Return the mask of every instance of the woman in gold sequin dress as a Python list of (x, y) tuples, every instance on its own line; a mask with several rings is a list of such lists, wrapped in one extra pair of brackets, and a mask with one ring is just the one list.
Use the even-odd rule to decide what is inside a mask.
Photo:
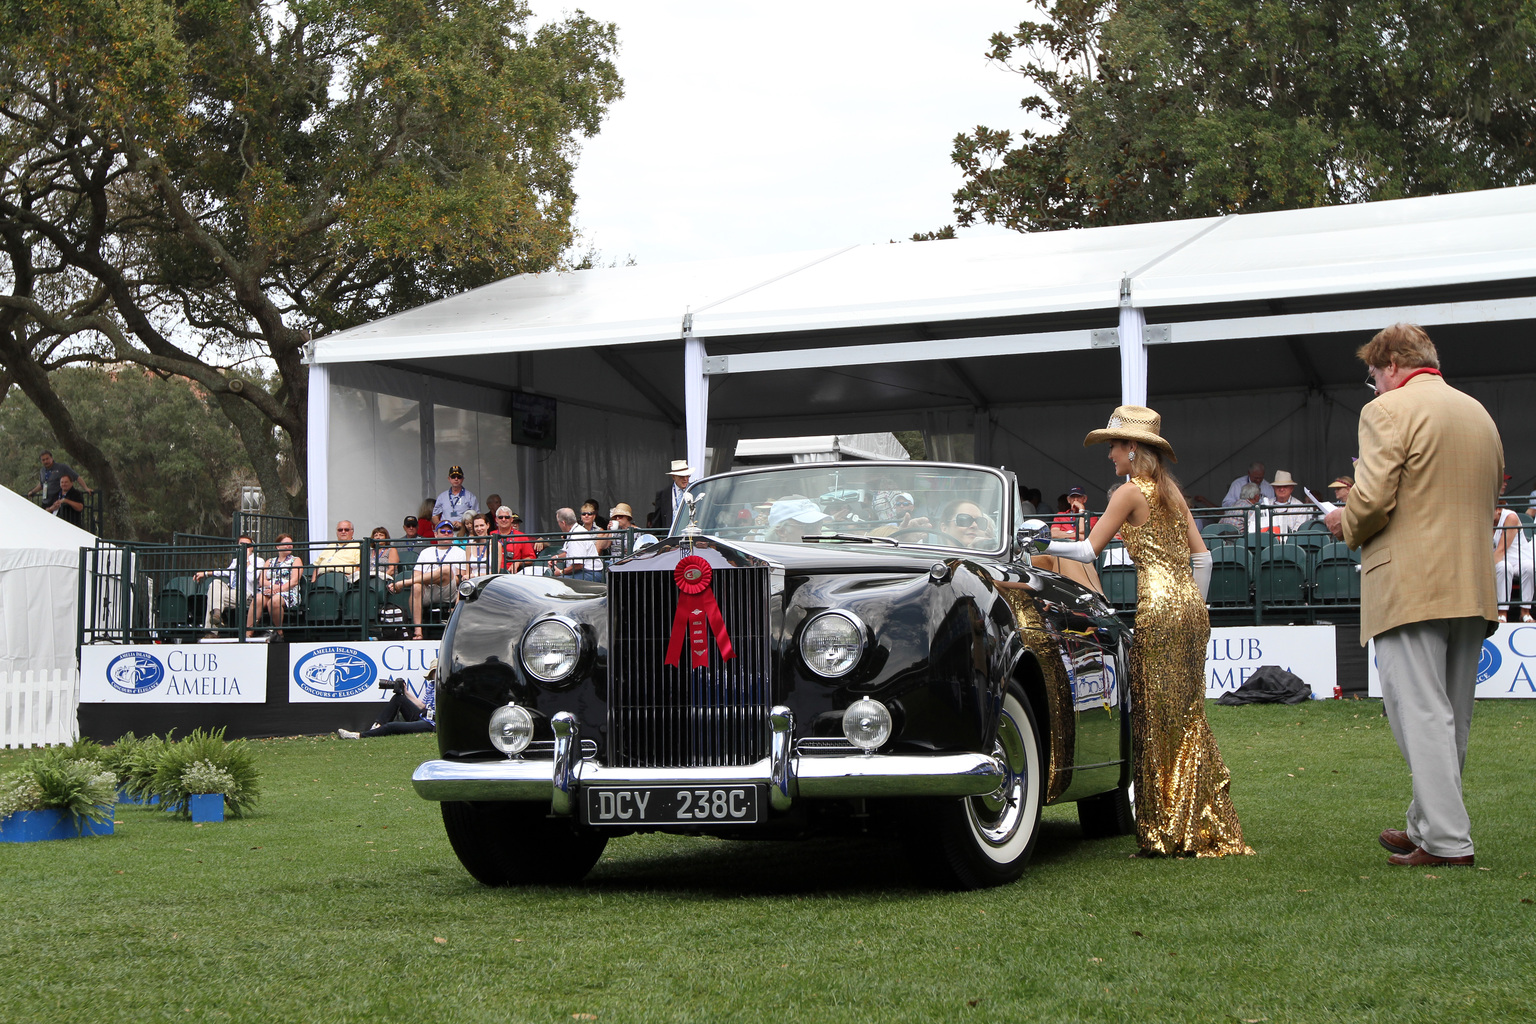
[[(1137, 836), (1141, 854), (1198, 857), (1250, 854), (1229, 794), (1230, 777), (1204, 715), (1204, 675), (1210, 626), (1202, 594), (1209, 581), (1210, 558), (1182, 496), (1163, 463), (1177, 460), (1169, 443), (1160, 436), (1160, 416), (1144, 406), (1120, 406), (1105, 429), (1090, 432), (1084, 446), (1107, 442), (1117, 475), (1130, 477), (1130, 484), (1115, 489), (1107, 509), (1085, 542), (1051, 541), (1050, 553), (1090, 562), (1119, 532), (1137, 569), (1138, 593), (1135, 635), (1129, 656)], [(1203, 583), (1197, 583), (1196, 570), (1203, 572)]]

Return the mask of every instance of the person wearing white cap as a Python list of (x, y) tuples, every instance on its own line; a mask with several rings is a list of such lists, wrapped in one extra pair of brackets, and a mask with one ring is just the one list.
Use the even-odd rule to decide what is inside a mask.
[(685, 460), (672, 460), (668, 474), (671, 479), (669, 485), (661, 489), (656, 496), (653, 512), (648, 525), (654, 528), (666, 530), (672, 526), (682, 502), (682, 496), (688, 485), (693, 474), (693, 470)]
[(766, 539), (770, 541), (793, 543), (801, 542), (806, 532), (806, 526), (815, 525), (828, 521), (831, 517), (823, 513), (814, 501), (807, 497), (796, 495), (791, 495), (775, 501), (769, 510), (768, 519), (769, 532)]

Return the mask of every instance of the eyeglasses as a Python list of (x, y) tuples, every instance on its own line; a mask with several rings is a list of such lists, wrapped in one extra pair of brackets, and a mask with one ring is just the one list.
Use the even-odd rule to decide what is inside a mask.
[(584, 517), (589, 516), (596, 516), (596, 510), (584, 510), (579, 514)]
[(963, 528), (968, 528), (973, 526), (982, 525), (982, 520), (978, 517), (972, 516), (968, 514), (957, 514), (951, 521), (956, 525)]
[(338, 527), (337, 530), (338, 533), (350, 533), (354, 532), (353, 528), (349, 527)]
[(494, 517), (498, 520), (511, 520), (513, 516), (507, 515), (499, 515), (499, 514)]

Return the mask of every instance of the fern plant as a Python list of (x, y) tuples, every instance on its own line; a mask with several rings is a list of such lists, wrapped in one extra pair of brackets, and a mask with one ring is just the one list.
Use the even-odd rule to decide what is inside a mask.
[(158, 796), (162, 807), (184, 817), (190, 816), (190, 797), (199, 790), (188, 789), (187, 777), (190, 771), (194, 780), (213, 769), (230, 778), (223, 791), (227, 811), (237, 818), (253, 806), (259, 796), (259, 774), (253, 749), (245, 740), (225, 741), (224, 728), (213, 731), (197, 729), (181, 741), (167, 745), (161, 754), (151, 784), (151, 791)]
[(86, 821), (99, 823), (110, 819), (114, 814), (118, 783), (116, 775), (96, 760), (75, 758), (72, 746), (48, 750), (28, 759), (18, 768), (0, 778), (0, 819), (14, 812), (53, 809), (68, 814), (77, 831), (82, 831)]
[(164, 737), (152, 735), (140, 739), (136, 737), (126, 744), (127, 736), (119, 740), (118, 746), (128, 746), (120, 756), (118, 772), (122, 789), (132, 799), (142, 802), (148, 801), (155, 793), (155, 781), (161, 760), (166, 750), (173, 745), (170, 730)]

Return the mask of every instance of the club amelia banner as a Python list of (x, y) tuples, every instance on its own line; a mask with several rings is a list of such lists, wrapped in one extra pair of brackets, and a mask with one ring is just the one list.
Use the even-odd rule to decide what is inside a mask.
[(379, 682), (389, 679), (403, 679), (418, 696), (424, 688), (425, 676), (432, 661), (439, 656), (438, 641), (370, 641), (350, 643), (294, 644), (290, 646), (289, 703), (374, 703), (389, 699), (390, 693), (379, 688)]
[(1263, 665), (1274, 665), (1293, 673), (1310, 687), (1314, 699), (1332, 698), (1337, 681), (1337, 665), (1334, 627), (1327, 625), (1307, 626), (1212, 627), (1206, 665), (1206, 697), (1216, 698), (1239, 687)]
[[(1476, 692), (1476, 698), (1536, 698), (1536, 625), (1521, 623), (1501, 623), (1493, 636), (1484, 640), (1479, 658)], [(1373, 639), (1369, 646), (1368, 671), (1368, 694), (1373, 697), (1381, 697), (1381, 678)]]
[(151, 703), (182, 704), (265, 703), (268, 650), (266, 644), (195, 644), (191, 645), (87, 645), (81, 648), (81, 703)]

